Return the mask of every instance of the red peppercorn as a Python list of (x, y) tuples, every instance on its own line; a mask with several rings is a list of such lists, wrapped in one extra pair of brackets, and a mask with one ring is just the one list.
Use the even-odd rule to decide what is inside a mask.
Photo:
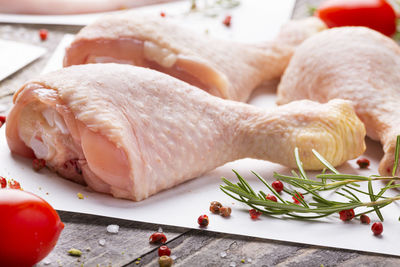
[(249, 210), (250, 217), (254, 220), (259, 218), (261, 214), (262, 213), (254, 209), (250, 209), (252, 210)]
[(223, 21), (223, 24), (228, 27), (232, 26), (231, 25), (231, 21), (232, 17), (229, 15), (225, 17)]
[(162, 243), (162, 244), (166, 243), (167, 239), (164, 233), (159, 232), (155, 232), (157, 233), (154, 233), (150, 236), (149, 241), (151, 243)]
[(165, 17), (166, 16), (165, 12), (161, 12), (160, 15), (161, 17)]
[(280, 193), (283, 189), (284, 186), (282, 182), (277, 180), (278, 181), (275, 181), (271, 184), (273, 189), (278, 193)]
[(361, 158), (357, 160), (356, 163), (358, 164), (360, 169), (364, 169), (369, 167), (370, 163), (370, 161), (366, 158)]
[(198, 224), (202, 227), (206, 227), (209, 223), (209, 219), (207, 215), (202, 215), (198, 217)]
[(381, 222), (375, 222), (371, 227), (371, 229), (375, 236), (376, 235), (380, 235), (383, 231), (383, 226)]
[(363, 214), (360, 216), (360, 219), (361, 223), (366, 224), (370, 224), (370, 219), (367, 215)]
[(158, 253), (159, 257), (164, 256), (170, 256), (171, 254), (171, 250), (165, 245), (161, 246), (160, 246), (158, 250)]
[(273, 195), (268, 194), (265, 198), (268, 200), (270, 200), (276, 202), (277, 202), (277, 198)]
[(46, 161), (43, 159), (34, 159), (32, 163), (33, 169), (36, 171), (38, 171), (46, 166)]
[(9, 188), (12, 189), (21, 189), (20, 183), (12, 179), (12, 181), (11, 179), (8, 183)]
[(347, 210), (343, 210), (339, 212), (340, 218), (343, 221), (349, 221), (353, 219), (355, 215), (354, 211), (353, 209), (349, 209)]
[(48, 31), (45, 29), (40, 29), (39, 32), (39, 36), (42, 41), (45, 41), (47, 39), (48, 35)]
[(295, 196), (292, 197), (292, 199), (293, 199), (295, 204), (300, 204), (300, 202), (301, 201), (297, 200), (301, 198), (304, 199), (304, 196), (300, 193), (296, 193)]
[(2, 188), (6, 188), (7, 184), (7, 180), (3, 177), (0, 176), (0, 187)]

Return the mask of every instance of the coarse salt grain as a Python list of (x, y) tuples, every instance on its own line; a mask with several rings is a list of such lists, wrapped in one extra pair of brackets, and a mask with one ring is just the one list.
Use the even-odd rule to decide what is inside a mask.
[(251, 257), (250, 259), (249, 257), (247, 260), (248, 263), (251, 263), (252, 261)]
[(100, 239), (99, 241), (99, 245), (104, 246), (106, 242), (106, 240), (104, 239)]
[(163, 230), (160, 226), (158, 229), (158, 232), (162, 233), (163, 231)]
[(173, 255), (170, 257), (174, 262), (177, 258), (177, 256)]
[(43, 262), (44, 265), (48, 265), (52, 262), (48, 259), (44, 259)]
[(232, 267), (236, 267), (236, 263), (235, 262), (231, 262), (229, 266)]
[(107, 232), (115, 234), (117, 234), (119, 230), (119, 226), (117, 225), (115, 225), (111, 224), (113, 225), (108, 225), (107, 228)]
[(221, 258), (225, 258), (227, 255), (227, 253), (223, 251), (223, 252), (220, 253), (220, 256)]

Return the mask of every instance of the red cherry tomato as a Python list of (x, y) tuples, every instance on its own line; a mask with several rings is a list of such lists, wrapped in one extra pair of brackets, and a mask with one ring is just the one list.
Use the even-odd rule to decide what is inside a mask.
[(333, 27), (348, 26), (364, 26), (378, 31), (388, 36), (392, 36), (396, 31), (396, 14), (392, 6), (386, 0), (326, 0), (317, 8), (315, 15), (325, 22), (329, 28)]
[(64, 226), (55, 210), (45, 201), (39, 197), (31, 193), (25, 191), (13, 189), (1, 189), (0, 192), (0, 252), (0, 266), (18, 266), (22, 267), (34, 265), (48, 255), (55, 245)]

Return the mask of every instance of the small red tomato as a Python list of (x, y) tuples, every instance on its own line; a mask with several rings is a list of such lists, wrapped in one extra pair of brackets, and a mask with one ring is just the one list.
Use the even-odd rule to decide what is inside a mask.
[(161, 17), (165, 17), (166, 16), (165, 12), (161, 12), (160, 15)]
[(325, 0), (317, 9), (315, 15), (325, 22), (329, 28), (345, 26), (361, 26), (368, 27), (388, 36), (392, 36), (396, 31), (396, 14), (394, 9), (386, 0)]
[(300, 204), (300, 201), (297, 199), (300, 198), (304, 199), (304, 196), (300, 193), (296, 193), (295, 196), (292, 197), (292, 198), (294, 201), (294, 203), (299, 204)]
[(19, 182), (12, 179), (12, 181), (11, 179), (8, 183), (9, 188), (12, 189), (21, 189), (20, 183)]
[(360, 169), (364, 169), (369, 167), (370, 163), (370, 161), (366, 158), (361, 158), (356, 161), (356, 162), (358, 165)]
[(33, 168), (35, 171), (39, 171), (40, 170), (46, 166), (46, 161), (43, 159), (33, 159), (32, 164)]
[(206, 227), (209, 223), (209, 219), (207, 215), (202, 215), (198, 217), (198, 224), (202, 227)]
[(160, 246), (158, 250), (158, 253), (159, 257), (164, 256), (170, 256), (171, 254), (171, 250), (165, 245), (161, 246)]
[(340, 218), (343, 221), (349, 221), (353, 219), (355, 215), (354, 211), (353, 209), (349, 209), (347, 210), (343, 210), (339, 212)]
[(39, 32), (39, 36), (42, 41), (45, 41), (47, 39), (48, 35), (48, 31), (45, 29), (40, 29)]
[(383, 226), (381, 222), (375, 222), (371, 227), (371, 229), (375, 236), (376, 235), (380, 235), (383, 231)]
[(280, 193), (283, 189), (284, 186), (282, 182), (277, 180), (278, 181), (275, 181), (271, 184), (273, 189), (278, 193)]
[(6, 188), (7, 184), (7, 180), (3, 177), (0, 176), (0, 187), (2, 188)]
[(32, 266), (46, 257), (56, 244), (60, 234), (64, 226), (55, 210), (45, 201), (39, 197), (31, 193), (20, 190), (5, 189), (0, 192), (0, 212), (1, 216), (0, 225), (0, 235), (2, 242), (0, 242), (0, 256), (1, 266)]
[(223, 21), (223, 24), (228, 27), (232, 26), (231, 25), (231, 23), (232, 17), (229, 15), (225, 17)]
[(277, 198), (273, 195), (268, 194), (265, 198), (268, 200), (270, 200), (276, 202), (277, 202)]
[(254, 209), (250, 209), (252, 210), (249, 210), (249, 212), (251, 219), (252, 219), (254, 220), (259, 218), (261, 214), (262, 213)]
[(155, 232), (157, 233), (154, 233), (150, 236), (149, 241), (151, 243), (162, 243), (162, 244), (166, 243), (167, 239), (164, 233), (159, 232)]
[(366, 224), (370, 224), (370, 219), (367, 215), (363, 214), (360, 216), (360, 219), (361, 223)]

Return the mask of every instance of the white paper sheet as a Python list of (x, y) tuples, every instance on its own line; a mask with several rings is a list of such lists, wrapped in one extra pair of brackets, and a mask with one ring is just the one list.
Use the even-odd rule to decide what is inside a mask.
[(0, 81), (27, 65), (41, 56), (46, 52), (45, 48), (23, 43), (6, 40), (0, 40)]

